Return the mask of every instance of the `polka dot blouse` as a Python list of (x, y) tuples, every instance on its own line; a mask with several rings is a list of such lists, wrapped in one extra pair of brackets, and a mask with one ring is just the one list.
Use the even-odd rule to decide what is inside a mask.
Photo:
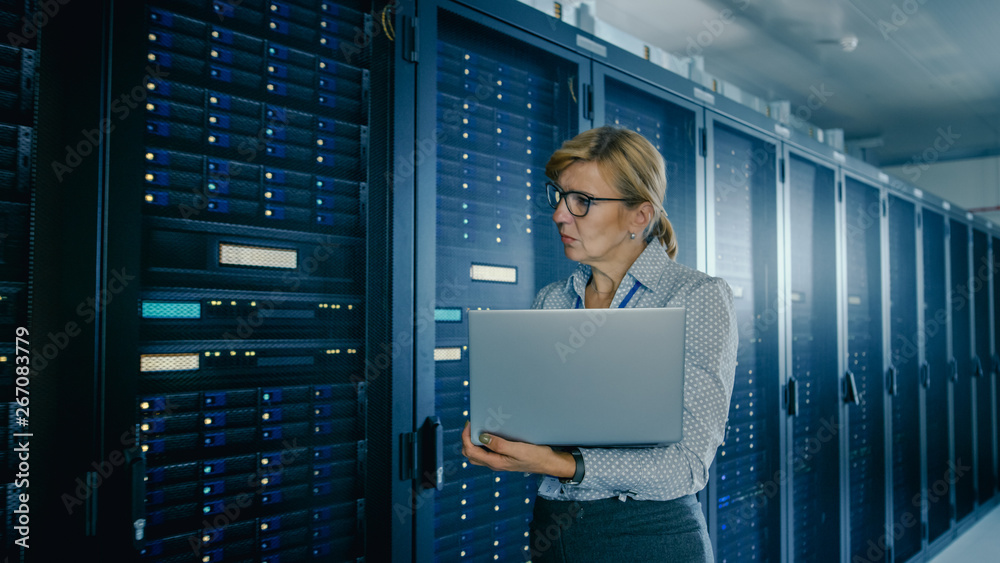
[[(627, 307), (686, 307), (683, 417), (683, 440), (665, 447), (643, 448), (581, 448), (585, 473), (579, 485), (563, 485), (556, 493), (538, 495), (551, 500), (593, 500), (614, 497), (642, 500), (670, 500), (700, 491), (707, 483), (710, 465), (724, 436), (735, 373), (738, 332), (732, 291), (726, 282), (677, 263), (668, 257), (662, 246), (652, 241), (634, 262), (619, 285), (609, 308), (617, 308), (637, 281), (641, 284), (628, 303)], [(550, 284), (539, 291), (531, 308), (537, 309), (574, 309), (578, 298), (582, 299), (591, 274), (590, 266), (581, 264), (569, 279)]]

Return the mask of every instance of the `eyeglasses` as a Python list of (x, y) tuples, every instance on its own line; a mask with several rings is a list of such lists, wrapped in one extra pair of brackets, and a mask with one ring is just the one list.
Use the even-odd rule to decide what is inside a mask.
[(560, 202), (565, 198), (568, 211), (573, 215), (577, 217), (582, 217), (587, 214), (593, 201), (629, 201), (624, 198), (600, 198), (592, 197), (583, 193), (574, 191), (565, 191), (553, 182), (546, 182), (546, 187), (548, 202), (553, 209), (557, 209)]

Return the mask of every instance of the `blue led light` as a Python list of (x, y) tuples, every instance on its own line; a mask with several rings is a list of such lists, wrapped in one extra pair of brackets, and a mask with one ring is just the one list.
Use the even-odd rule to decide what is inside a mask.
[(142, 318), (149, 318), (197, 319), (201, 318), (201, 304), (198, 302), (170, 302), (142, 301)]

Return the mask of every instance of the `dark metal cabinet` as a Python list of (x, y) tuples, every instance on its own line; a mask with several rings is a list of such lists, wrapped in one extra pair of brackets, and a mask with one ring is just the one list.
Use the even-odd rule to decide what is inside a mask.
[(921, 212), (922, 223), (923, 293), (925, 359), (921, 376), (925, 394), (925, 444), (926, 498), (929, 544), (933, 544), (951, 528), (951, 513), (950, 488), (945, 479), (949, 471), (951, 435), (951, 427), (949, 391), (950, 383), (948, 344), (949, 339), (946, 235), (947, 219), (941, 214), (924, 207)]
[(865, 557), (869, 540), (885, 543), (886, 523), (885, 444), (884, 403), (885, 383), (883, 361), (882, 253), (880, 234), (883, 210), (878, 188), (848, 176), (844, 183), (844, 201), (846, 250), (846, 294), (847, 364), (844, 393), (847, 404), (847, 443), (850, 557)]
[(921, 386), (919, 378), (920, 367), (919, 346), (920, 342), (917, 274), (918, 268), (916, 206), (908, 200), (891, 195), (888, 200), (889, 260), (889, 320), (890, 342), (887, 382), (891, 405), (890, 425), (891, 433), (892, 516), (894, 555), (895, 560), (905, 561), (917, 554), (922, 549), (921, 502), (921, 434), (913, 430), (920, 428)]
[(341, 45), (353, 45), (353, 31), (371, 27), (367, 2), (340, 2), (311, 7), (234, 5), (219, 12), (220, 5), (198, 7), (152, 2), (146, 12), (147, 58), (161, 67), (166, 78), (145, 80), (144, 145), (119, 158), (142, 160), (141, 196), (143, 201), (136, 414), (146, 463), (145, 558), (158, 560), (193, 550), (214, 560), (254, 556), (356, 558), (364, 555), (364, 473), (366, 453), (367, 262), (388, 260), (389, 255), (368, 253), (367, 237), (370, 53), (341, 51)]
[(791, 542), (789, 558), (795, 561), (830, 561), (840, 559), (840, 490), (834, 484), (840, 482), (840, 408), (837, 294), (837, 253), (836, 199), (837, 177), (835, 168), (789, 151), (786, 156), (788, 191), (788, 268), (790, 280), (786, 303), (790, 303), (790, 352), (791, 362), (785, 387), (786, 412), (791, 418), (789, 467), (784, 470), (791, 476), (788, 521)]
[(962, 470), (962, 476), (952, 480), (955, 500), (955, 521), (962, 521), (974, 511), (976, 499), (973, 469), (975, 465), (975, 429), (973, 391), (975, 380), (975, 365), (973, 356), (972, 311), (973, 304), (970, 299), (971, 275), (970, 255), (971, 251), (970, 227), (964, 222), (953, 218), (949, 220), (950, 230), (950, 280), (951, 342), (953, 397), (953, 417), (954, 455), (952, 461), (957, 471)]
[(985, 504), (994, 496), (996, 487), (994, 466), (993, 409), (993, 381), (991, 335), (990, 331), (992, 322), (989, 285), (991, 276), (990, 243), (987, 233), (978, 229), (972, 229), (972, 278), (970, 287), (973, 301), (975, 354), (974, 361), (976, 408), (976, 472), (977, 500), (980, 505)]
[(575, 267), (564, 255), (545, 192), (545, 165), (553, 151), (578, 132), (581, 95), (590, 68), (581, 66), (582, 59), (539, 40), (514, 32), (496, 21), (446, 3), (430, 16), (437, 19), (434, 51), (420, 54), (435, 69), (434, 84), (422, 84), (423, 91), (433, 92), (435, 119), (417, 130), (418, 140), (433, 139), (436, 173), (434, 182), (421, 184), (436, 199), (434, 237), (425, 229), (417, 249), (433, 249), (433, 277), (418, 277), (418, 283), (432, 280), (434, 339), (433, 361), (434, 413), (443, 424), (445, 484), (434, 496), (434, 560), (453, 562), (462, 558), (519, 561), (547, 548), (549, 539), (528, 537), (528, 528), (538, 483), (537, 475), (494, 471), (466, 463), (461, 451), (461, 434), (469, 415), (468, 334), (467, 316), (469, 309), (529, 308), (539, 289), (570, 274)]
[(682, 101), (619, 73), (605, 70), (595, 75), (595, 82), (603, 88), (604, 107), (602, 112), (595, 112), (595, 123), (613, 125), (631, 129), (645, 136), (663, 156), (667, 180), (667, 192), (664, 205), (678, 241), (676, 261), (692, 268), (699, 268), (700, 210), (703, 206), (704, 164), (699, 150), (702, 131), (702, 111), (691, 103)]
[(708, 190), (710, 273), (726, 280), (732, 288), (740, 332), (736, 374), (725, 441), (717, 451), (709, 486), (709, 527), (718, 562), (780, 560), (781, 528), (780, 466), (782, 455), (780, 451), (779, 349), (777, 275), (777, 156), (775, 143), (715, 117), (710, 122)]

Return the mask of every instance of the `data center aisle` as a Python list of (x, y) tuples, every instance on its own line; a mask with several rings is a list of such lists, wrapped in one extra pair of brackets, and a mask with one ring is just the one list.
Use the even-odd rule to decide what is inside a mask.
[(958, 538), (937, 556), (931, 559), (931, 563), (965, 563), (969, 561), (986, 561), (995, 560), (1000, 550), (1000, 512), (1000, 506), (996, 506), (977, 523)]

